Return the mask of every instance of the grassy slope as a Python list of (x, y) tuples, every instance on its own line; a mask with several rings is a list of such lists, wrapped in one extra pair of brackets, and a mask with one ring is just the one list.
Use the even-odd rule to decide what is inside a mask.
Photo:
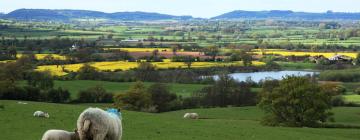
[[(124, 140), (139, 140), (143, 139), (150, 140), (182, 140), (186, 139), (207, 140), (211, 139), (222, 140), (249, 139), (260, 140), (274, 139), (285, 140), (291, 139), (295, 140), (357, 140), (360, 136), (360, 129), (325, 129), (303, 128), (269, 127), (260, 126), (259, 121), (263, 113), (255, 107), (243, 107), (241, 108), (225, 108), (203, 109), (186, 110), (159, 114), (154, 114), (125, 111), (123, 123), (124, 129)], [(71, 130), (74, 128), (77, 117), (88, 105), (67, 105), (40, 103), (31, 102), (27, 105), (21, 105), (16, 103), (16, 101), (0, 101), (0, 104), (5, 104), (5, 110), (0, 110), (0, 139), (13, 140), (23, 139), (32, 140), (40, 139), (42, 133), (48, 129), (60, 129)], [(336, 115), (335, 117), (338, 123), (355, 124), (360, 125), (360, 120), (359, 118), (360, 108), (336, 108), (334, 111)], [(183, 120), (182, 115), (186, 112), (198, 112), (201, 117), (211, 118), (212, 119), (190, 120)], [(36, 118), (32, 117), (32, 113), (37, 110), (47, 111), (51, 114), (49, 119)]]

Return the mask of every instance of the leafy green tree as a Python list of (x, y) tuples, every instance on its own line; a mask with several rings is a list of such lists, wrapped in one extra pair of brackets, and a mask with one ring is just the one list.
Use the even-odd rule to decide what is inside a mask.
[(194, 58), (191, 56), (185, 56), (184, 60), (184, 64), (186, 64), (188, 68), (189, 69), (190, 69), (193, 62), (194, 62)]
[(77, 79), (82, 80), (96, 80), (100, 78), (101, 77), (101, 73), (97, 70), (98, 69), (94, 67), (89, 64), (85, 63), (87, 64), (85, 64), (79, 69), (78, 74), (76, 77)]
[(151, 96), (148, 92), (147, 94), (145, 86), (142, 82), (137, 82), (124, 94), (120, 94), (115, 96), (115, 105), (120, 108), (131, 110), (140, 111), (144, 111), (148, 109), (152, 104), (151, 100)]
[(113, 101), (113, 94), (109, 92), (105, 91), (107, 90), (102, 87), (103, 86), (97, 85), (94, 87), (92, 87), (87, 89), (83, 91), (80, 91), (78, 95), (78, 100), (79, 102), (92, 103), (109, 103)]
[(204, 88), (197, 93), (196, 92), (196, 96), (200, 96), (201, 100), (202, 100), (201, 104), (204, 106), (209, 107), (225, 107), (229, 105), (237, 106), (250, 105), (254, 105), (255, 103), (255, 94), (251, 92), (251, 90), (250, 86), (243, 82), (238, 82), (226, 73), (224, 73), (217, 76), (219, 77), (217, 81), (212, 85)]
[(70, 92), (67, 90), (65, 90), (60, 87), (57, 89), (52, 89), (47, 92), (47, 100), (54, 103), (64, 103), (69, 101), (70, 99)]
[(303, 126), (310, 127), (316, 127), (320, 126), (322, 122), (325, 122), (329, 120), (332, 114), (329, 110), (331, 109), (331, 96), (324, 92), (318, 84), (305, 77), (301, 77), (289, 76), (280, 82), (278, 86), (269, 90), (263, 90), (261, 94), (261, 98), (259, 104), (260, 108), (264, 110), (266, 114), (263, 120), (263, 124), (273, 126), (278, 126), (303, 127)]
[(160, 83), (155, 83), (148, 88), (147, 92), (151, 95), (151, 99), (153, 104), (156, 108), (157, 112), (163, 112), (171, 110), (170, 105), (171, 102), (177, 99), (177, 98), (176, 94), (170, 92), (169, 88), (167, 85)]
[(141, 81), (157, 81), (159, 77), (159, 73), (156, 71), (156, 67), (152, 64), (148, 62), (140, 62), (137, 69), (135, 71), (136, 78)]
[(240, 52), (240, 57), (243, 62), (243, 65), (247, 67), (247, 66), (251, 66), (252, 64), (252, 56), (245, 51), (244, 50)]
[(274, 70), (274, 69), (278, 70), (282, 68), (281, 67), (279, 64), (272, 60), (269, 60), (265, 62), (265, 68), (270, 70)]
[(47, 90), (53, 88), (54, 84), (53, 80), (50, 74), (50, 72), (39, 72), (35, 71), (30, 73), (29, 73), (26, 79), (27, 79), (27, 84), (31, 86), (39, 88), (43, 90)]
[(360, 65), (360, 53), (358, 53), (356, 59), (354, 59), (354, 64), (356, 65)]
[(215, 61), (217, 54), (218, 56), (219, 51), (218, 47), (214, 46), (210, 46), (206, 48), (205, 49), (205, 54), (211, 56), (213, 61)]

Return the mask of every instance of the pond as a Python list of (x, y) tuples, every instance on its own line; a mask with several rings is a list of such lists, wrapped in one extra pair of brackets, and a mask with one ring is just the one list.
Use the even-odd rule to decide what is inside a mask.
[[(286, 76), (304, 76), (309, 75), (314, 76), (312, 75), (318, 74), (318, 72), (306, 71), (269, 71), (265, 72), (261, 72), (243, 73), (233, 73), (229, 75), (238, 81), (245, 81), (249, 78), (251, 78), (252, 81), (257, 82), (267, 79), (267, 78), (279, 80), (283, 79)], [(215, 76), (215, 79), (217, 79), (217, 76)]]

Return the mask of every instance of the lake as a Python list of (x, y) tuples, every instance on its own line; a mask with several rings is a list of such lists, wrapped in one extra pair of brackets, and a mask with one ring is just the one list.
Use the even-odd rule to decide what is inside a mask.
[[(254, 82), (258, 82), (267, 78), (269, 78), (279, 80), (283, 79), (283, 77), (288, 76), (300, 76), (313, 75), (318, 74), (318, 72), (304, 71), (269, 71), (265, 72), (261, 72), (243, 73), (236, 73), (228, 74), (236, 80), (239, 81), (245, 81), (250, 77)], [(215, 76), (215, 79), (217, 79), (217, 76)]]

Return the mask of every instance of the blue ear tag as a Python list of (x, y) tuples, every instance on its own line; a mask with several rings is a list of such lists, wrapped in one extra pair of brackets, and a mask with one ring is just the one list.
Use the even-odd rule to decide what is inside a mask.
[(120, 113), (117, 109), (111, 108), (109, 109), (107, 109), (107, 111), (111, 116), (118, 117), (121, 119), (122, 119), (121, 112)]

